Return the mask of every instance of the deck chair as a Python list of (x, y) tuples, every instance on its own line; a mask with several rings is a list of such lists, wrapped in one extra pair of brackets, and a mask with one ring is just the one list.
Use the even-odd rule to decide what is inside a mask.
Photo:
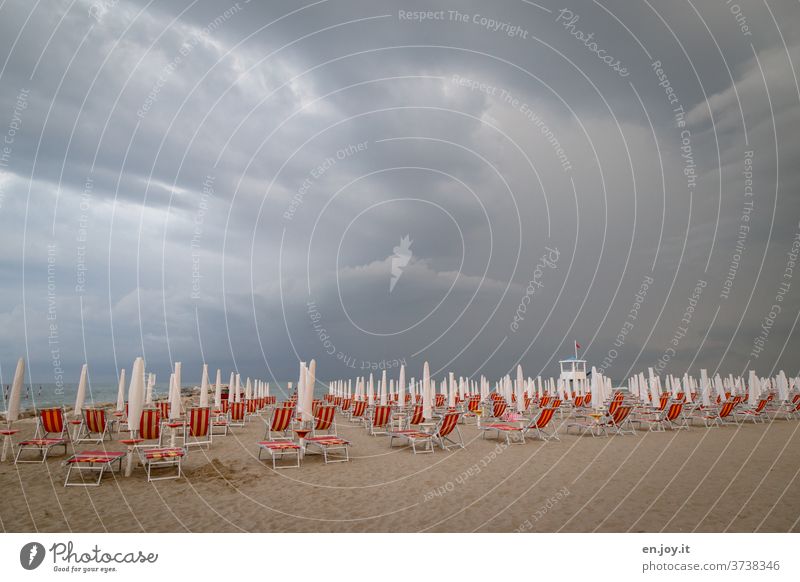
[(129, 430), (128, 421), (128, 402), (125, 403), (124, 411), (120, 412), (115, 410), (112, 414), (112, 424), (114, 424), (117, 434), (123, 430)]
[[(187, 449), (183, 447), (163, 447), (161, 443), (163, 434), (159, 409), (143, 409), (141, 417), (139, 431), (139, 442), (135, 446), (139, 459), (146, 471), (148, 482), (160, 480), (180, 478), (183, 459), (187, 453)], [(152, 477), (152, 468), (167, 468), (169, 467), (177, 467), (177, 474), (160, 477)], [(149, 443), (141, 444), (142, 441), (156, 441), (155, 444)], [(186, 440), (184, 431), (184, 442)]]
[(246, 409), (246, 417), (259, 416), (260, 404), (259, 399), (250, 399), (245, 401)]
[[(508, 423), (492, 423), (481, 426), (482, 435), (485, 439), (485, 434), (495, 431), (498, 439), (503, 435), (507, 445), (515, 444), (524, 444), (526, 436), (532, 432), (540, 439), (546, 441), (551, 439), (560, 440), (555, 432), (548, 433), (544, 430), (551, 422), (556, 412), (556, 408), (542, 408), (536, 418), (532, 419), (530, 423), (525, 427)], [(512, 436), (516, 436), (520, 437), (516, 441), (512, 440)]]
[[(441, 419), (432, 432), (410, 430), (406, 431), (393, 431), (389, 433), (390, 437), (389, 445), (393, 447), (393, 439), (399, 439), (411, 445), (413, 453), (434, 453), (434, 444), (438, 444), (442, 449), (447, 450), (452, 446), (464, 448), (463, 440), (457, 425), (462, 412), (448, 412)], [(458, 436), (458, 441), (454, 440), (454, 436)]]
[(702, 419), (706, 427), (719, 426), (726, 424), (737, 424), (736, 420), (733, 414), (735, 407), (735, 402), (731, 400), (723, 403), (719, 408), (707, 410), (704, 410), (698, 418)]
[(352, 398), (343, 398), (340, 407), (340, 412), (344, 415), (349, 416), (351, 408), (352, 402)]
[(487, 421), (501, 422), (503, 416), (506, 412), (508, 407), (504, 400), (495, 400), (491, 405), (491, 413), (486, 415), (487, 417)]
[(367, 402), (362, 400), (358, 400), (353, 402), (353, 408), (349, 420), (352, 422), (356, 422), (361, 423), (365, 421), (365, 415), (367, 408)]
[(294, 414), (294, 408), (279, 407), (274, 409), (266, 430), (265, 441), (291, 441), (292, 438), (289, 432)]
[(787, 402), (778, 407), (773, 414), (773, 418), (777, 418), (781, 414), (785, 420), (793, 420), (795, 417), (800, 416), (800, 398), (795, 397), (795, 398), (791, 403)]
[(470, 396), (467, 400), (466, 408), (466, 412), (462, 416), (462, 422), (466, 423), (466, 418), (477, 419), (477, 412), (481, 410), (480, 396)]
[[(105, 471), (113, 472), (113, 464), (116, 462), (118, 466), (118, 472), (121, 472), (122, 461), (126, 456), (126, 452), (114, 451), (93, 450), (91, 451), (83, 451), (72, 455), (65, 463), (67, 470), (64, 486), (99, 486)], [(82, 477), (84, 472), (94, 473), (98, 474), (96, 480), (85, 482)], [(70, 480), (72, 471), (76, 469), (81, 477), (80, 482)]]
[[(269, 454), (272, 460), (273, 469), (295, 468), (300, 466), (300, 453), (301, 449), (300, 445), (289, 440), (266, 440), (256, 443), (259, 449), (258, 458), (261, 461), (261, 455), (265, 452)], [(289, 465), (277, 465), (277, 460), (282, 459), (287, 456), (295, 458), (295, 464)], [(294, 410), (292, 409), (283, 409), (286, 410)]]
[(322, 454), (325, 464), (336, 462), (344, 462), (349, 461), (349, 452), (350, 442), (334, 434), (332, 435), (325, 435), (313, 436), (305, 438), (306, 452), (309, 454)]
[(211, 445), (213, 437), (211, 420), (210, 415), (210, 409), (207, 407), (194, 407), (189, 409), (188, 434), (186, 435), (185, 446), (194, 446)]
[(234, 402), (229, 405), (228, 416), (228, 427), (238, 427), (240, 428), (245, 426), (246, 418), (246, 407), (245, 402)]
[(766, 422), (769, 418), (769, 414), (766, 409), (768, 401), (765, 397), (764, 399), (760, 399), (756, 406), (752, 408), (746, 408), (734, 413), (734, 417), (743, 422), (746, 420), (750, 420), (754, 423), (759, 422)]
[[(37, 422), (33, 439), (20, 441), (14, 463), (44, 463), (51, 449), (55, 447), (63, 446), (66, 455), (69, 438), (64, 412), (61, 408), (48, 408), (41, 409)], [(24, 460), (20, 458), (23, 451), (37, 451), (41, 456), (41, 460)]]
[(631, 427), (629, 416), (632, 409), (630, 406), (618, 406), (613, 414), (606, 413), (604, 417), (597, 421), (585, 419), (567, 424), (567, 433), (569, 433), (569, 429), (574, 427), (578, 429), (578, 434), (581, 435), (588, 431), (593, 437), (600, 436), (601, 431), (607, 437), (609, 429), (616, 434), (635, 434), (635, 430)]
[(169, 414), (171, 409), (171, 405), (169, 401), (157, 401), (155, 404), (159, 411), (161, 419), (165, 420), (169, 418)]
[(370, 435), (375, 436), (375, 435), (388, 434), (387, 430), (391, 419), (391, 406), (387, 405), (377, 405), (373, 410), (371, 416), (366, 419), (366, 425)]
[(102, 443), (107, 436), (111, 440), (110, 424), (107, 420), (105, 409), (95, 408), (84, 408), (80, 425), (74, 443), (77, 444), (85, 442), (98, 443)]
[(437, 408), (443, 408), (446, 404), (446, 400), (445, 395), (441, 393), (437, 393), (436, 395), (435, 393), (435, 398), (434, 407)]
[(331, 436), (336, 436), (335, 419), (336, 405), (319, 406), (314, 417), (315, 422), (312, 431), (312, 437), (324, 435)]
[(672, 402), (668, 408), (655, 415), (650, 415), (644, 418), (631, 421), (635, 424), (647, 423), (650, 431), (663, 431), (667, 428), (688, 429), (689, 426), (682, 413), (684, 404), (682, 401)]

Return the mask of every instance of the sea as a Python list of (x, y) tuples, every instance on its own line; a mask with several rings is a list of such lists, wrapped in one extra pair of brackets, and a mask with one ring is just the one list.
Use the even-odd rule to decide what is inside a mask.
[[(54, 384), (40, 383), (42, 384), (26, 384), (21, 397), (20, 406), (22, 410), (37, 409), (56, 406), (74, 406), (77, 393), (77, 384), (65, 384), (61, 386)], [(118, 383), (100, 383), (88, 382), (85, 406), (117, 401)], [(287, 397), (288, 380), (284, 382), (270, 382), (270, 394), (278, 397), (279, 401)], [(168, 396), (168, 384), (157, 384), (153, 388), (153, 400), (164, 399)], [(2, 384), (2, 391), (3, 400), (1, 410), (6, 411), (11, 384)], [(319, 381), (315, 389), (315, 397), (320, 398), (327, 393), (327, 386)], [(195, 385), (183, 383), (183, 391), (199, 388), (199, 384)], [(297, 385), (294, 380), (293, 386)], [(213, 383), (211, 389), (213, 394)]]

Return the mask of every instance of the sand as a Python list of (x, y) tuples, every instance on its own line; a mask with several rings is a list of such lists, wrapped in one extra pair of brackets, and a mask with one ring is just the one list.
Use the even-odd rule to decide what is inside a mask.
[[(502, 446), (496, 440), (482, 440), (473, 424), (460, 426), (467, 448), (416, 455), (402, 446), (389, 450), (387, 436), (368, 436), (365, 430), (339, 418), (339, 434), (353, 441), (351, 462), (324, 465), (320, 456), (308, 456), (300, 469), (273, 470), (268, 460), (258, 462), (255, 442), (264, 437), (265, 424), (254, 418), (245, 428), (235, 429), (226, 437), (216, 437), (210, 450), (192, 449), (186, 461), (183, 479), (148, 483), (140, 466), (131, 477), (106, 476), (97, 488), (62, 487), (65, 473), (62, 454), (54, 454), (44, 465), (0, 465), (0, 524), (6, 532), (238, 532), (242, 531), (453, 532), (555, 532), (647, 532), (798, 531), (800, 515), (800, 421), (776, 420), (769, 424), (720, 427), (598, 438), (561, 435), (561, 442), (528, 441), (525, 445)], [(14, 425), (23, 431), (16, 439), (32, 434), (34, 423), (29, 418)], [(117, 441), (106, 444), (108, 450), (125, 450)], [(94, 449), (97, 445), (81, 445), (78, 449)]]

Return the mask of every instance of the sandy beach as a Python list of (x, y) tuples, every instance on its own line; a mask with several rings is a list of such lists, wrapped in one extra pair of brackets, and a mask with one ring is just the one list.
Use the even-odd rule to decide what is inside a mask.
[[(338, 532), (515, 532), (627, 532), (783, 532), (800, 530), (800, 454), (800, 422), (780, 420), (762, 424), (655, 433), (640, 430), (636, 436), (578, 437), (559, 431), (561, 441), (535, 441), (507, 447), (492, 439), (482, 440), (474, 424), (459, 425), (467, 448), (415, 455), (406, 447), (389, 448), (386, 436), (368, 436), (363, 428), (337, 416), (339, 434), (352, 441), (351, 462), (324, 465), (320, 456), (307, 456), (300, 469), (272, 470), (269, 460), (258, 461), (255, 443), (264, 436), (265, 425), (259, 418), (215, 441), (209, 450), (192, 447), (182, 479), (148, 483), (140, 466), (129, 478), (107, 475), (99, 488), (63, 487), (65, 457), (55, 452), (45, 464), (0, 465), (0, 486), (4, 492), (0, 520), (3, 531), (76, 532)], [(35, 421), (26, 418), (14, 425), (22, 430), (16, 440), (31, 435)], [(124, 450), (115, 434), (107, 450)], [(96, 445), (79, 445), (79, 449), (97, 449)]]

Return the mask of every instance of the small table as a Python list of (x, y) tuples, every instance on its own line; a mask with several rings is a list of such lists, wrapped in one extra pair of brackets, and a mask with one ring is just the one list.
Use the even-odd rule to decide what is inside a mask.
[(295, 429), (294, 431), (297, 435), (300, 447), (300, 452), (299, 452), (301, 459), (304, 457), (305, 445), (305, 437), (312, 431), (308, 429)]
[(133, 466), (134, 460), (134, 455), (135, 445), (145, 441), (144, 439), (140, 439), (126, 439), (120, 440), (121, 444), (127, 445), (127, 451), (126, 464), (124, 474), (125, 477), (130, 477), (132, 473)]

